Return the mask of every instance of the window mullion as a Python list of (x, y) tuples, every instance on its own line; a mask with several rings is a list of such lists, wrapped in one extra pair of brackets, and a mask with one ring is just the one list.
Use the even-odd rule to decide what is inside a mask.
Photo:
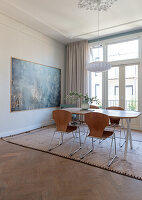
[[(107, 72), (103, 72), (102, 75), (102, 107), (105, 108), (108, 106), (108, 73)], [(107, 62), (107, 47), (105, 44), (103, 47), (103, 53), (104, 51), (103, 56), (103, 61), (106, 62)]]
[(126, 66), (123, 65), (119, 66), (119, 105), (125, 109), (125, 67)]

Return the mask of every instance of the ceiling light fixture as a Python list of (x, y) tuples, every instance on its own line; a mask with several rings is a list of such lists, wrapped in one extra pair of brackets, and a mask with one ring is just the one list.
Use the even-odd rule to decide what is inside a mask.
[[(109, 7), (110, 8), (113, 3), (114, 2), (118, 0), (79, 0), (78, 7), (80, 8), (84, 8), (88, 10), (97, 10), (98, 12), (98, 59), (99, 57), (99, 47), (101, 46), (100, 44), (99, 37), (100, 37), (99, 33), (100, 29), (99, 18), (99, 12), (102, 11), (107, 11)], [(101, 72), (109, 70), (111, 68), (111, 64), (107, 62), (100, 61), (97, 61), (89, 63), (86, 65), (86, 69), (89, 71), (94, 72)]]
[(78, 5), (79, 8), (84, 8), (88, 10), (96, 10), (103, 11), (101, 10), (105, 11), (109, 9), (115, 1), (118, 1), (116, 0), (79, 0)]

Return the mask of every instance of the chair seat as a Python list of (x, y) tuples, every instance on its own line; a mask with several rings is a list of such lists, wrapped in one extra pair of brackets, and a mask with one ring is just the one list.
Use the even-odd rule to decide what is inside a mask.
[(100, 139), (102, 138), (103, 139), (105, 139), (111, 136), (111, 134), (112, 136), (114, 132), (111, 130), (104, 130), (103, 135), (100, 137), (96, 135), (97, 136), (93, 135), (95, 136), (89, 135), (89, 137), (101, 138)]
[(77, 126), (67, 126), (66, 132), (72, 132), (76, 130), (77, 128)]
[(112, 124), (116, 124), (119, 125), (120, 119), (121, 118), (111, 117), (110, 120), (111, 125)]
[(110, 128), (111, 126), (115, 127), (113, 126), (117, 127), (121, 127), (121, 125), (116, 123), (111, 123), (109, 124)]
[(113, 131), (109, 131), (105, 130), (103, 133), (102, 139), (103, 138), (107, 138), (111, 136), (112, 134), (113, 136)]

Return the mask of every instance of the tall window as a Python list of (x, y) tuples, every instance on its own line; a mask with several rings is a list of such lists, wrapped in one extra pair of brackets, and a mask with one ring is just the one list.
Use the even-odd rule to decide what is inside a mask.
[(110, 62), (114, 61), (125, 60), (138, 58), (139, 54), (138, 49), (138, 39), (136, 40), (128, 41), (126, 42), (116, 43), (108, 45), (108, 53), (107, 58), (109, 62), (112, 61)]
[(133, 110), (137, 111), (138, 109), (138, 65), (131, 65), (127, 66), (123, 65), (119, 67), (115, 67), (111, 68), (112, 69), (108, 71), (108, 106), (120, 106), (125, 107), (126, 110)]
[(119, 67), (115, 67), (111, 68), (108, 72), (108, 106), (119, 106)]
[(97, 96), (97, 97), (100, 101), (101, 103), (102, 99), (102, 73), (96, 73), (92, 72), (91, 75), (92, 76), (91, 91), (92, 96)]
[(131, 66), (126, 66), (125, 69), (125, 109), (128, 110), (138, 110), (138, 65), (129, 65)]
[[(113, 67), (107, 72), (101, 73), (90, 73), (91, 80), (90, 83), (90, 91), (92, 96), (96, 96), (103, 102), (103, 106), (104, 108), (108, 106), (120, 106), (128, 110), (138, 110), (138, 64), (130, 64), (133, 63), (138, 63), (139, 61), (139, 39), (133, 39), (135, 40), (123, 41), (125, 42), (120, 42), (109, 44), (102, 44), (104, 45), (99, 47), (95, 46), (91, 46), (90, 51), (90, 62), (99, 61), (111, 62)], [(130, 63), (126, 65), (125, 64), (125, 63)], [(106, 53), (105, 55), (103, 54)]]
[(90, 60), (91, 62), (98, 61), (103, 61), (103, 47), (101, 46), (99, 47), (91, 47), (90, 50)]
[[(91, 72), (91, 96), (94, 97), (92, 96), (97, 96), (97, 97), (100, 101), (101, 103), (102, 101), (102, 73), (97, 73)], [(90, 62), (99, 61), (103, 61), (103, 47), (94, 47), (90, 48)]]

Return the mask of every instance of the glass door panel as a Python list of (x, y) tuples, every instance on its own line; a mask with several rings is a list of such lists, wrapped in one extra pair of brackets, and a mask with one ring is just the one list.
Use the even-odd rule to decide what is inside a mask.
[[(125, 110), (134, 111), (138, 111), (138, 64), (133, 64), (131, 65), (122, 65), (118, 67), (112, 67), (108, 72), (108, 85), (107, 89), (108, 93), (108, 106), (119, 106), (125, 109)], [(139, 128), (139, 118), (137, 119), (133, 119), (132, 122), (132, 128), (140, 129)]]
[(130, 66), (125, 66), (125, 109), (128, 110), (138, 111), (138, 65), (128, 65)]
[[(102, 105), (102, 73), (100, 73), (90, 72), (90, 85), (89, 92), (90, 96), (95, 97), (97, 97), (98, 98), (100, 102), (99, 106), (101, 107)], [(97, 47), (94, 47), (90, 48), (90, 62), (101, 61), (103, 61), (103, 47), (101, 46)]]
[(102, 103), (102, 73), (96, 73), (92, 72), (91, 75), (92, 76), (91, 79), (92, 79), (91, 86), (91, 96), (94, 97), (96, 96), (99, 100), (100, 102), (100, 107)]
[(108, 72), (108, 106), (119, 106), (119, 67), (115, 67), (111, 68)]

